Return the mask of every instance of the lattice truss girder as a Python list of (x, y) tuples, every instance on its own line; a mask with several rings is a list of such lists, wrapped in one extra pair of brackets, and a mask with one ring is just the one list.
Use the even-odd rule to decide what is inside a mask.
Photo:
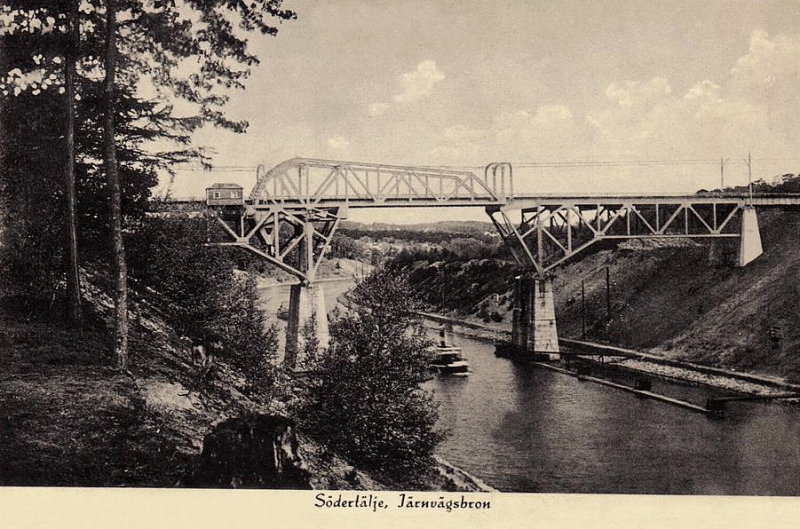
[(684, 237), (699, 238), (740, 237), (742, 202), (693, 202), (689, 201), (636, 203), (632, 202), (606, 203), (574, 203), (573, 202), (542, 203), (517, 209), (512, 207), (487, 207), (487, 212), (502, 238), (518, 263), (533, 268), (540, 276), (592, 244), (602, 240), (648, 238), (671, 238)]
[(513, 195), (513, 183), (510, 165), (503, 163), (490, 164), (486, 169), (483, 179), (471, 172), (445, 169), (343, 162), (295, 158), (282, 163), (266, 172), (263, 166), (258, 168), (257, 182), (250, 196), (252, 203), (257, 206), (290, 203), (314, 208), (331, 202), (359, 205), (410, 204), (429, 205), (478, 202), (482, 205), (504, 203), (504, 197)]
[(333, 235), (341, 220), (339, 208), (276, 208), (255, 211), (246, 209), (216, 210), (215, 215), (221, 236), (229, 240), (216, 240), (217, 245), (240, 247), (264, 259), (285, 271), (297, 277), (306, 284), (313, 281), (322, 260), (331, 243)]

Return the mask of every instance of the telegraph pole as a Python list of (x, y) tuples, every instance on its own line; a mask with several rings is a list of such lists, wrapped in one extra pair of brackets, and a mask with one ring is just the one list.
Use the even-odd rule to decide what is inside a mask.
[(586, 340), (586, 326), (585, 303), (585, 280), (581, 279), (581, 306), (582, 328), (582, 339)]
[(750, 202), (752, 205), (753, 195), (752, 178), (751, 155), (752, 154), (748, 153), (748, 157), (744, 162), (746, 163), (748, 170), (748, 185)]
[(606, 288), (606, 297), (607, 319), (607, 327), (611, 321), (611, 310), (610, 287), (610, 270), (608, 265), (605, 270)]
[(724, 168), (725, 160), (722, 158), (720, 158), (720, 191), (724, 190)]

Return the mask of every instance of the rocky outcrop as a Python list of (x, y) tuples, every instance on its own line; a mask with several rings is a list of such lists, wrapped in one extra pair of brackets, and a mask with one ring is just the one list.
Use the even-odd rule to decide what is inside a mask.
[(195, 470), (181, 482), (182, 486), (202, 488), (261, 488), (306, 490), (311, 488), (309, 484), (309, 475), (298, 453), (298, 445), (293, 420), (280, 416), (255, 414), (228, 419), (218, 424), (205, 437), (201, 454)]

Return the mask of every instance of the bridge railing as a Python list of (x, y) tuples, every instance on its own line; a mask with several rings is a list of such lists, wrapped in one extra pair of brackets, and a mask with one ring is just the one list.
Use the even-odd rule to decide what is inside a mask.
[(282, 163), (269, 170), (260, 165), (257, 174), (257, 182), (250, 197), (254, 205), (284, 204), (288, 203), (310, 206), (338, 203), (358, 205), (376, 205), (396, 203), (422, 203), (428, 205), (463, 203), (472, 203), (476, 205), (503, 204), (513, 191), (511, 171), (494, 170), (488, 182), (471, 172), (451, 169), (385, 165), (296, 158)]

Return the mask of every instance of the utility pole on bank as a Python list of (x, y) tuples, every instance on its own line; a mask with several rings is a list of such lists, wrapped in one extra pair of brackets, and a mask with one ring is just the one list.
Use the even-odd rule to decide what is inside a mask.
[(724, 168), (726, 160), (722, 158), (720, 158), (720, 191), (724, 190)]
[(752, 204), (753, 197), (752, 174), (751, 159), (751, 155), (752, 154), (748, 153), (748, 157), (744, 162), (746, 163), (748, 170), (748, 186), (749, 192), (750, 204)]
[(581, 306), (582, 328), (582, 339), (586, 340), (586, 326), (585, 303), (585, 280), (581, 279)]
[(611, 319), (611, 310), (610, 287), (610, 268), (607, 266), (605, 270), (606, 288), (606, 298), (607, 318), (606, 322), (608, 327), (610, 325)]

